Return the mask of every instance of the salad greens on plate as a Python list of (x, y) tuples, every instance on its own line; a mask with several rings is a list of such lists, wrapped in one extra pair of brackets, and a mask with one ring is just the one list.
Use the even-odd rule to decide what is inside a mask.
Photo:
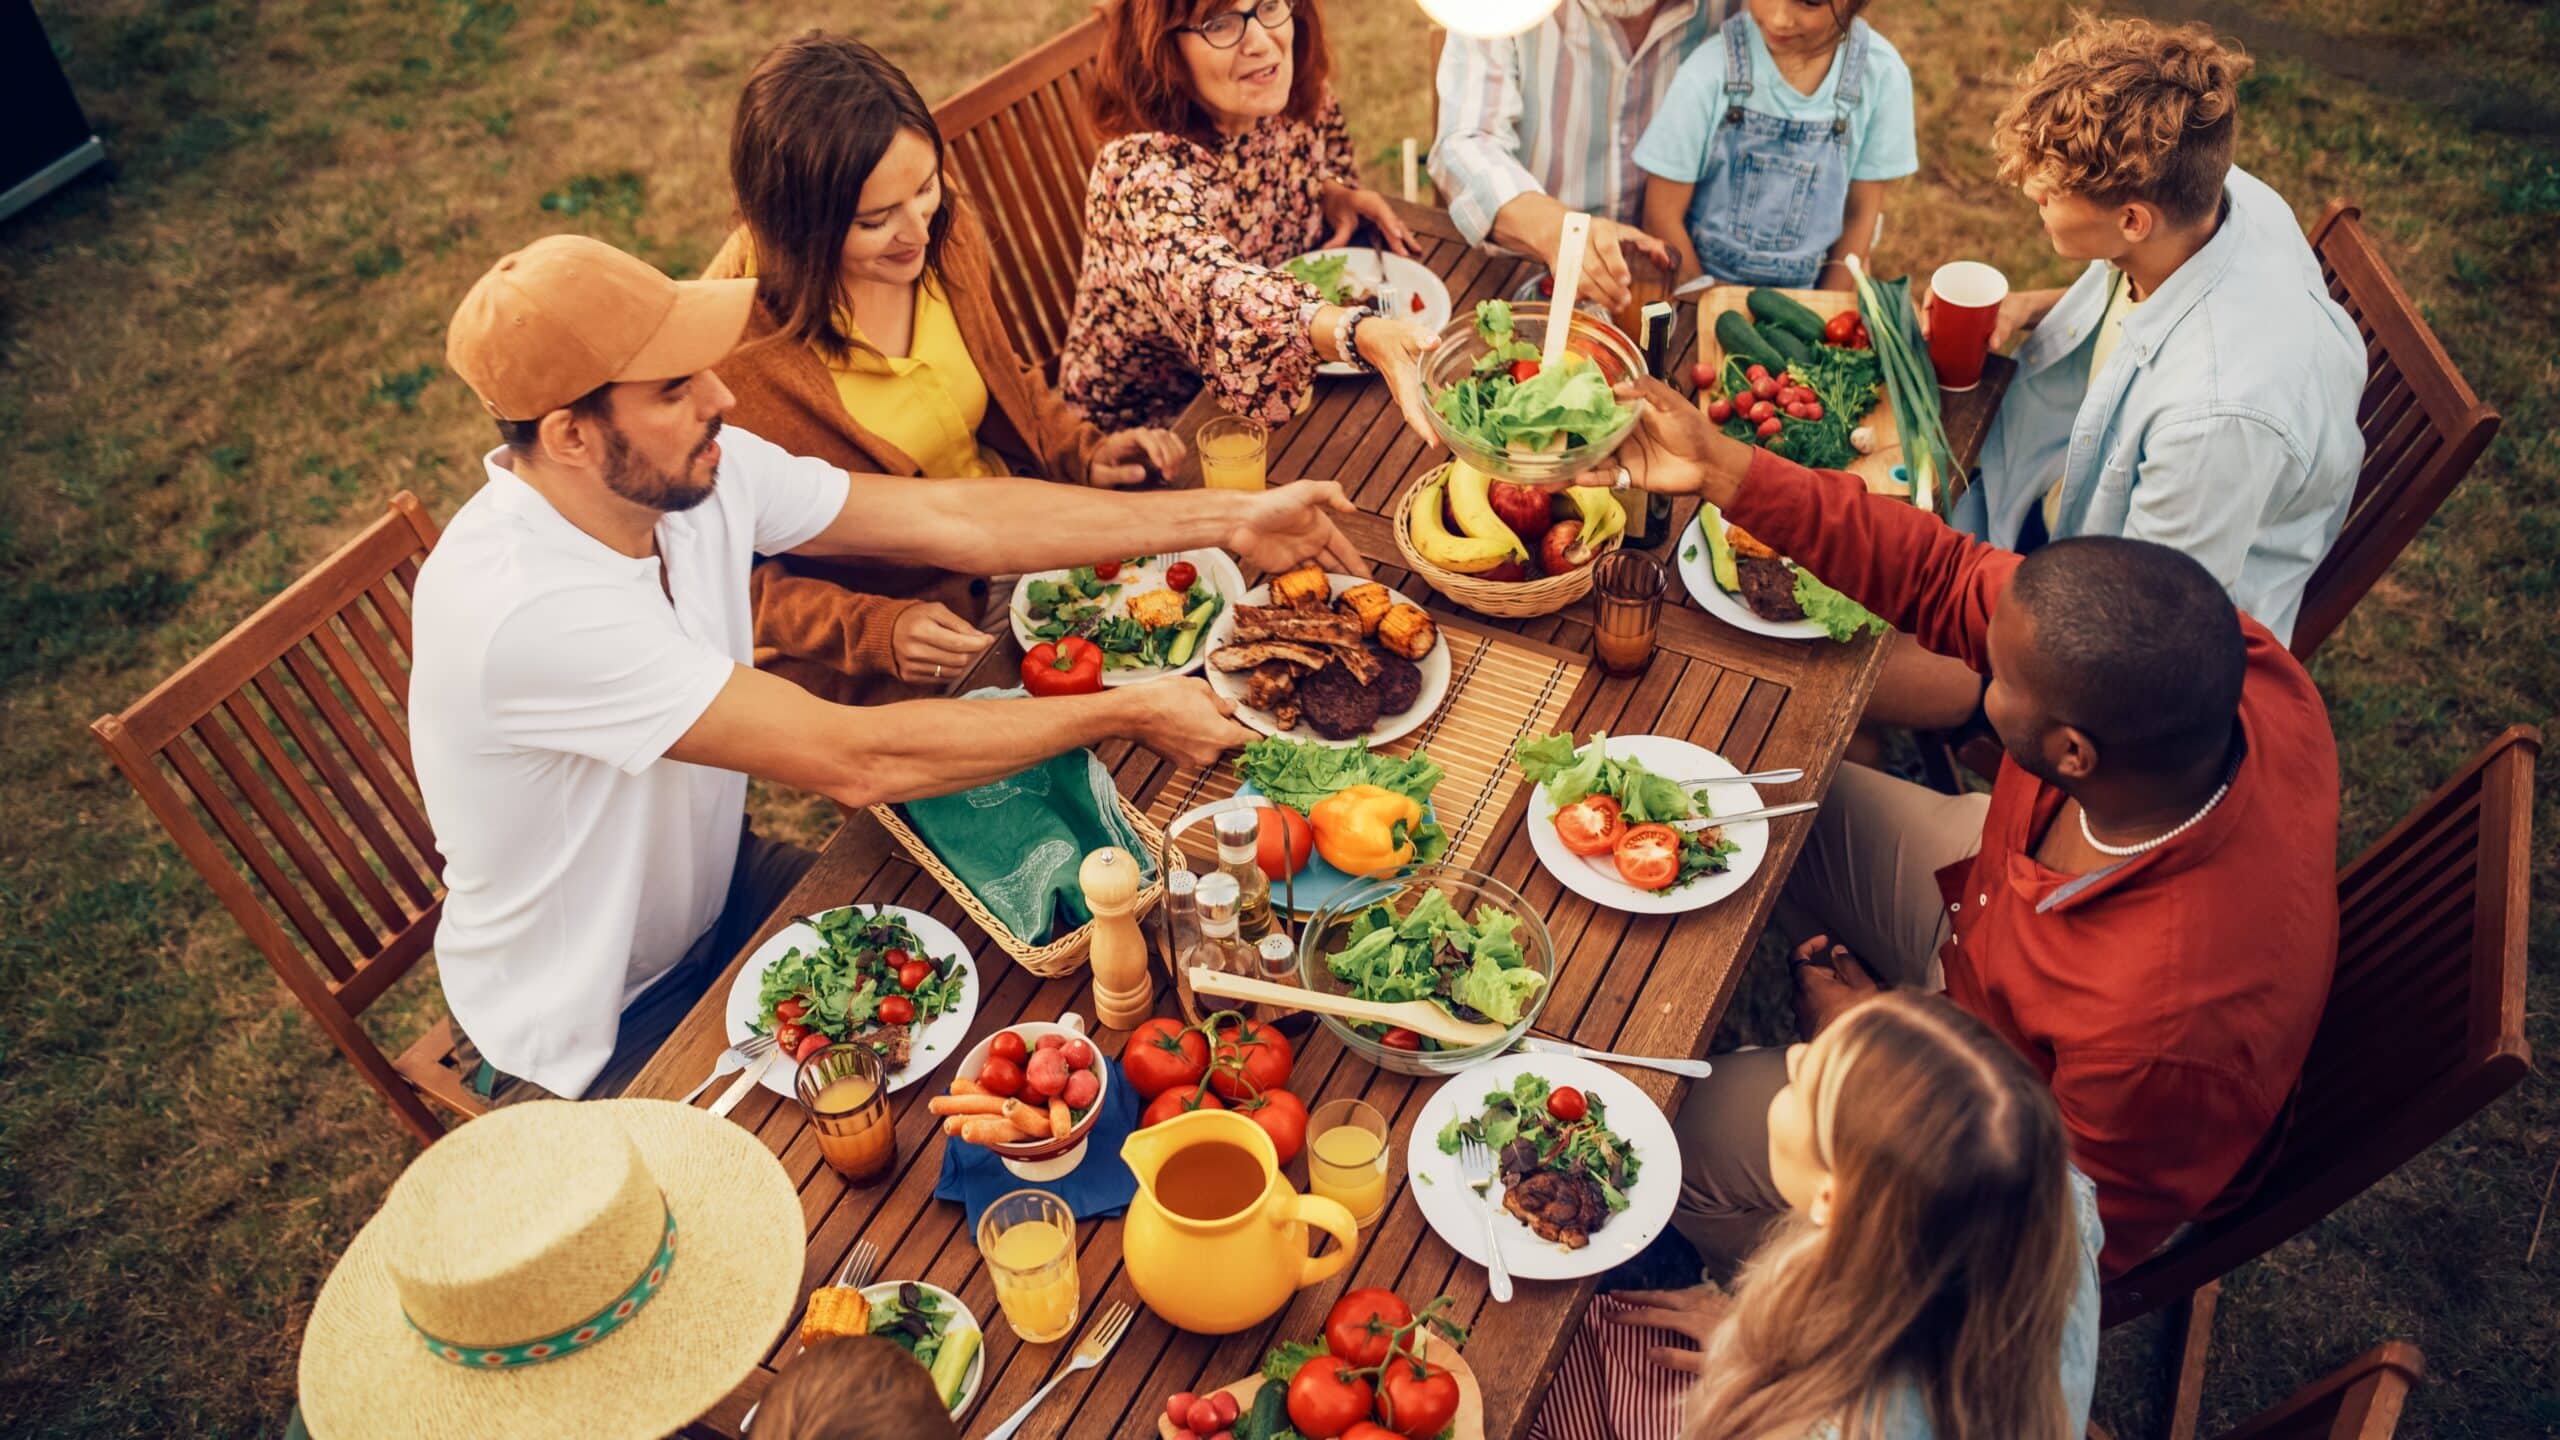
[(825, 1036), (831, 1043), (865, 1042), (882, 1055), (884, 1069), (893, 1072), (906, 1066), (915, 1030), (950, 1011), (962, 997), (968, 973), (963, 967), (934, 959), (902, 915), (849, 906), (817, 916), (812, 923), (822, 941), (813, 951), (793, 946), (761, 972), (756, 1018), (749, 1027), (758, 1033), (791, 1029)]
[(957, 1404), (970, 1362), (978, 1348), (980, 1336), (972, 1326), (954, 1324), (955, 1316), (939, 1296), (909, 1281), (870, 1301), (870, 1333), (903, 1347), (930, 1371), (946, 1406)]
[(1530, 966), (1518, 936), (1519, 920), (1491, 903), (1482, 904), (1470, 919), (1442, 891), (1432, 888), (1401, 918), (1386, 903), (1367, 908), (1349, 925), (1345, 946), (1328, 957), (1328, 969), (1358, 998), (1390, 1003), (1431, 999), (1459, 1019), (1516, 1026), (1547, 978)]
[(1282, 267), (1286, 273), (1317, 290), (1326, 304), (1337, 306), (1365, 304), (1373, 294), (1367, 283), (1347, 273), (1350, 255), (1337, 253), (1324, 255), (1305, 255), (1288, 260)]
[(1454, 432), (1489, 450), (1533, 454), (1617, 433), (1633, 416), (1617, 398), (1605, 373), (1589, 357), (1569, 350), (1564, 365), (1551, 371), (1542, 367), (1540, 348), (1518, 337), (1508, 302), (1485, 299), (1476, 306), (1475, 333), (1488, 347), (1466, 378), (1444, 388), (1431, 398), (1435, 409)]
[[(1546, 786), (1550, 803), (1559, 810), (1597, 794), (1616, 799), (1627, 827), (1713, 817), (1699, 807), (1692, 792), (1671, 779), (1656, 774), (1634, 758), (1614, 758), (1607, 753), (1607, 732), (1595, 732), (1588, 745), (1577, 746), (1569, 733), (1550, 734), (1518, 743), (1514, 759), (1529, 780)], [(1679, 832), (1679, 872), (1668, 888), (1677, 889), (1704, 875), (1723, 873), (1740, 847), (1716, 829)]]
[(1625, 1210), (1628, 1203), (1625, 1192), (1636, 1180), (1642, 1161), (1624, 1139), (1607, 1129), (1605, 1101), (1596, 1093), (1582, 1095), (1587, 1112), (1570, 1120), (1560, 1117), (1550, 1105), (1551, 1083), (1536, 1074), (1521, 1074), (1506, 1088), (1488, 1093), (1484, 1109), (1478, 1116), (1453, 1118), (1440, 1131), (1437, 1142), (1442, 1153), (1456, 1154), (1465, 1139), (1476, 1139), (1498, 1154), (1518, 1140), (1531, 1140), (1538, 1148), (1535, 1164), (1519, 1168), (1578, 1174), (1597, 1185), (1609, 1213)]
[[(1205, 631), (1226, 603), (1210, 578), (1188, 563), (1160, 556), (1135, 558), (1100, 568), (1088, 564), (1063, 573), (1063, 578), (1029, 578), (1023, 583), (1021, 605), (1033, 641), (1056, 641), (1072, 635), (1089, 639), (1102, 652), (1106, 670), (1183, 666), (1191, 660)], [(1182, 590), (1169, 584), (1184, 570), (1193, 571)]]

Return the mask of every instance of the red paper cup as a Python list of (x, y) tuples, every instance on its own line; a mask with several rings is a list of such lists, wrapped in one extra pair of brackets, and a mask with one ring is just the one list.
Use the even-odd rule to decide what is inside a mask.
[(2001, 305), (2009, 293), (2009, 283), (1999, 271), (1981, 262), (1963, 261), (1943, 265), (1933, 274), (1929, 286), (1930, 325), (1929, 353), (1941, 387), (1949, 391), (1969, 391), (1980, 382)]

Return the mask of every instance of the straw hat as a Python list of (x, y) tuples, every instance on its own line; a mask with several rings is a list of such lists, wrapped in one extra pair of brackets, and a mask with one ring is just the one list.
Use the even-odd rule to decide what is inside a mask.
[(748, 1129), (665, 1100), (541, 1101), (501, 1109), (461, 1126), (413, 1161), (322, 1286), (303, 1341), (297, 1389), (314, 1440), (339, 1437), (654, 1438), (678, 1429), (722, 1400), (765, 1356), (792, 1313), (802, 1269), (803, 1223), (795, 1188), (777, 1160)]

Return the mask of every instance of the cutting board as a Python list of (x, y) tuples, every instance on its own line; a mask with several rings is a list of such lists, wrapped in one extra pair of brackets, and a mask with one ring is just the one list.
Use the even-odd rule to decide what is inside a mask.
[[(1477, 1380), (1455, 1346), (1439, 1333), (1424, 1331), (1423, 1359), (1446, 1369), (1456, 1379), (1460, 1392), (1459, 1403), (1451, 1425), (1452, 1440), (1485, 1440), (1483, 1397)], [(1260, 1389), (1269, 1381), (1257, 1374), (1220, 1388), (1236, 1398), (1240, 1413), (1249, 1412)], [(1177, 1430), (1158, 1404), (1156, 1423), (1160, 1440), (1173, 1440)]]
[[(1874, 408), (1858, 422), (1873, 430), (1876, 440), (1875, 449), (1852, 464), (1849, 472), (1860, 476), (1872, 492), (1904, 496), (1910, 494), (1909, 482), (1895, 480), (1892, 469), (1902, 462), (1902, 450), (1891, 404), (1880, 388)], [(1726, 356), (1713, 331), (1719, 316), (1731, 310), (1751, 320), (1746, 301), (1753, 286), (1719, 285), (1706, 290), (1698, 299), (1698, 359), (1720, 374)], [(1857, 309), (1853, 292), (1785, 289), (1780, 291), (1828, 321), (1833, 315)], [(1714, 396), (1713, 386), (1699, 391), (1700, 406)]]

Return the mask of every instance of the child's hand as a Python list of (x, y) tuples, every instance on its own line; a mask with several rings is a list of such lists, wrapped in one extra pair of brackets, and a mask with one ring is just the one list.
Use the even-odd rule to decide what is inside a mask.
[[(1624, 307), (1633, 297), (1633, 275), (1623, 250), (1633, 247), (1667, 270), (1674, 264), (1670, 251), (1658, 240), (1641, 230), (1604, 217), (1593, 216), (1581, 281), (1583, 297), (1600, 302), (1604, 307), (1614, 310)], [(1547, 258), (1552, 267), (1557, 257), (1551, 251)]]

